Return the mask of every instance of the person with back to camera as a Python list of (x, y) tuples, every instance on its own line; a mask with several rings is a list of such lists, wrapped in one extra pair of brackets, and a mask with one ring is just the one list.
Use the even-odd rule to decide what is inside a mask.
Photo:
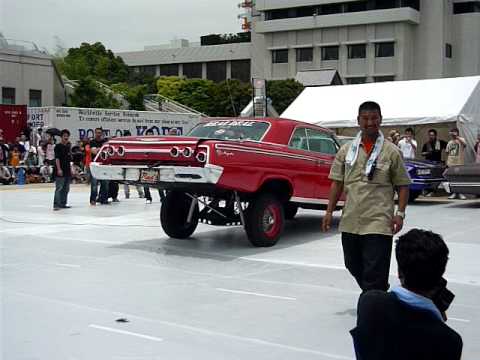
[[(408, 200), (410, 179), (406, 170), (399, 150), (394, 144), (386, 140), (380, 130), (382, 119), (380, 105), (371, 101), (362, 103), (358, 110), (358, 121), (360, 131), (352, 142), (344, 145), (338, 152), (331, 168), (329, 177), (332, 181), (329, 197), (328, 207), (322, 222), (322, 231), (328, 231), (331, 227), (333, 212), (342, 193), (345, 189), (346, 199), (339, 228), (342, 233), (342, 243), (345, 265), (364, 292), (372, 289), (387, 290), (389, 286), (388, 282), (393, 236), (402, 229)], [(394, 192), (398, 191), (398, 208), (395, 213)]]
[[(109, 184), (109, 180), (97, 180), (92, 175), (90, 179), (91, 183), (90, 200), (90, 205), (95, 206), (97, 201), (101, 203), (99, 204), (105, 205), (109, 204), (108, 200)], [(90, 151), (93, 158), (96, 156), (104, 144), (107, 140), (104, 138), (103, 129), (101, 128), (95, 128), (95, 134), (94, 138), (90, 142)], [(98, 192), (98, 186), (100, 183), (100, 189)]]
[(365, 293), (359, 298), (357, 324), (351, 332), (358, 360), (460, 360), (463, 344), (461, 336), (447, 325), (445, 312), (455, 296), (446, 288), (446, 281), (443, 277), (448, 259), (449, 250), (441, 236), (430, 231), (413, 229), (399, 238), (396, 243), (395, 253), (398, 265), (398, 274), (401, 285), (393, 288), (390, 292), (374, 290)]

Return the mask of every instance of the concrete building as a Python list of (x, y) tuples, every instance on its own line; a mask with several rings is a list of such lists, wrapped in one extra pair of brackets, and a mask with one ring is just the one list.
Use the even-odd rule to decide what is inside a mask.
[(1, 104), (10, 104), (34, 106), (62, 106), (65, 102), (65, 90), (61, 76), (55, 66), (52, 57), (38, 50), (34, 44), (23, 42), (16, 42), (8, 41), (0, 35), (0, 78)]
[(171, 45), (162, 45), (145, 47), (144, 51), (127, 52), (117, 53), (125, 62), (130, 67), (135, 71), (157, 76), (184, 76), (187, 78), (192, 78), (209, 79), (217, 82), (232, 78), (248, 82), (251, 77), (251, 43), (234, 43), (230, 44), (201, 46), (197, 43), (191, 44), (186, 39), (172, 41)]
[(274, 79), (294, 78), (298, 71), (327, 68), (336, 68), (347, 83), (453, 77), (480, 74), (480, 1), (424, 0), (359, 0), (355, 1), (327, 0), (257, 0), (252, 11), (252, 70), (253, 76)]
[[(157, 75), (183, 75), (187, 77), (210, 78), (217, 81), (233, 77), (244, 79), (252, 77), (270, 79), (295, 78), (298, 72), (308, 70), (337, 69), (345, 83), (355, 83), (464, 76), (480, 74), (480, 1), (441, 0), (257, 0), (244, 0), (243, 7), (249, 8), (248, 26), (251, 30), (251, 43), (205, 46), (193, 46), (180, 39), (168, 49), (163, 46), (150, 48), (146, 51), (118, 53), (130, 67)], [(237, 67), (241, 67), (242, 76), (237, 76)], [(246, 66), (250, 68), (247, 76)]]

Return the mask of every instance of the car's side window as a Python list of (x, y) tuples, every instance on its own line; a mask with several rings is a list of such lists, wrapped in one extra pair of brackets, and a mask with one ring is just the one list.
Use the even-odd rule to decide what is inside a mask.
[(335, 155), (337, 151), (337, 146), (333, 138), (329, 134), (319, 131), (312, 129), (307, 129), (307, 135), (309, 146), (309, 150), (315, 152), (325, 154)]
[(296, 128), (290, 140), (289, 147), (296, 149), (309, 151), (307, 150), (309, 150), (307, 138), (306, 129), (304, 128)]

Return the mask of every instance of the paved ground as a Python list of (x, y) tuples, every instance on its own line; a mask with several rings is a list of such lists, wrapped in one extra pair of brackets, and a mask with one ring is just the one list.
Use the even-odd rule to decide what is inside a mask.
[[(88, 190), (83, 186), (74, 187), (70, 197), (73, 208), (54, 213), (51, 209), (52, 192), (49, 186), (37, 186), (23, 189), (0, 187), (0, 256), (1, 285), (0, 344), (4, 359), (123, 359), (317, 359), (353, 359), (352, 343), (348, 332), (355, 324), (355, 308), (358, 290), (343, 266), (338, 233), (324, 234), (319, 232), (321, 212), (304, 211), (287, 226), (285, 235), (277, 246), (267, 249), (251, 248), (241, 228), (218, 228), (201, 225), (192, 240), (174, 240), (167, 238), (159, 226), (159, 202), (147, 206), (141, 199), (131, 199), (109, 206), (88, 207)], [(480, 201), (447, 201), (443, 199), (423, 200), (408, 208), (408, 227), (430, 228), (444, 235), (452, 253), (447, 273), (451, 289), (458, 295), (449, 313), (449, 324), (464, 337), (464, 360), (476, 360), (480, 351), (480, 267), (477, 262), (480, 257)]]

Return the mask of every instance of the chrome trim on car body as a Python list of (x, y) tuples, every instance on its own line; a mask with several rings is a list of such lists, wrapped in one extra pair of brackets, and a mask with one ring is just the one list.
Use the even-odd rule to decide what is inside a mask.
[(480, 182), (449, 182), (449, 186), (454, 187), (470, 187), (468, 186), (476, 187), (480, 187)]
[(168, 149), (159, 149), (145, 148), (137, 149), (139, 148), (132, 149), (126, 148), (125, 151), (127, 153), (153, 153), (166, 154), (170, 154), (170, 150)]
[[(292, 202), (299, 203), (313, 204), (328, 205), (329, 200), (327, 199), (310, 198), (296, 197), (291, 197), (290, 201)], [(339, 200), (337, 203), (338, 206), (344, 206), (344, 201)]]
[(192, 145), (197, 144), (197, 141), (150, 141), (128, 140), (112, 140), (108, 142), (110, 143), (108, 144), (123, 144), (144, 145), (152, 145), (150, 144), (159, 145)]
[(432, 183), (436, 182), (440, 183), (446, 180), (443, 178), (435, 178), (433, 179), (411, 179), (412, 183), (415, 184)]
[(103, 165), (93, 161), (90, 165), (90, 170), (93, 177), (99, 180), (109, 180), (135, 182), (140, 183), (141, 170), (151, 169), (160, 171), (160, 179), (159, 183), (193, 183), (216, 184), (223, 173), (223, 167), (215, 165), (207, 164), (203, 167), (181, 166), (163, 166), (149, 167), (145, 165)]
[(239, 151), (244, 152), (255, 153), (265, 155), (296, 159), (308, 161), (317, 162), (318, 158), (301, 155), (283, 153), (275, 150), (261, 149), (254, 149), (234, 144), (216, 144), (215, 147), (218, 151), (219, 150)]

